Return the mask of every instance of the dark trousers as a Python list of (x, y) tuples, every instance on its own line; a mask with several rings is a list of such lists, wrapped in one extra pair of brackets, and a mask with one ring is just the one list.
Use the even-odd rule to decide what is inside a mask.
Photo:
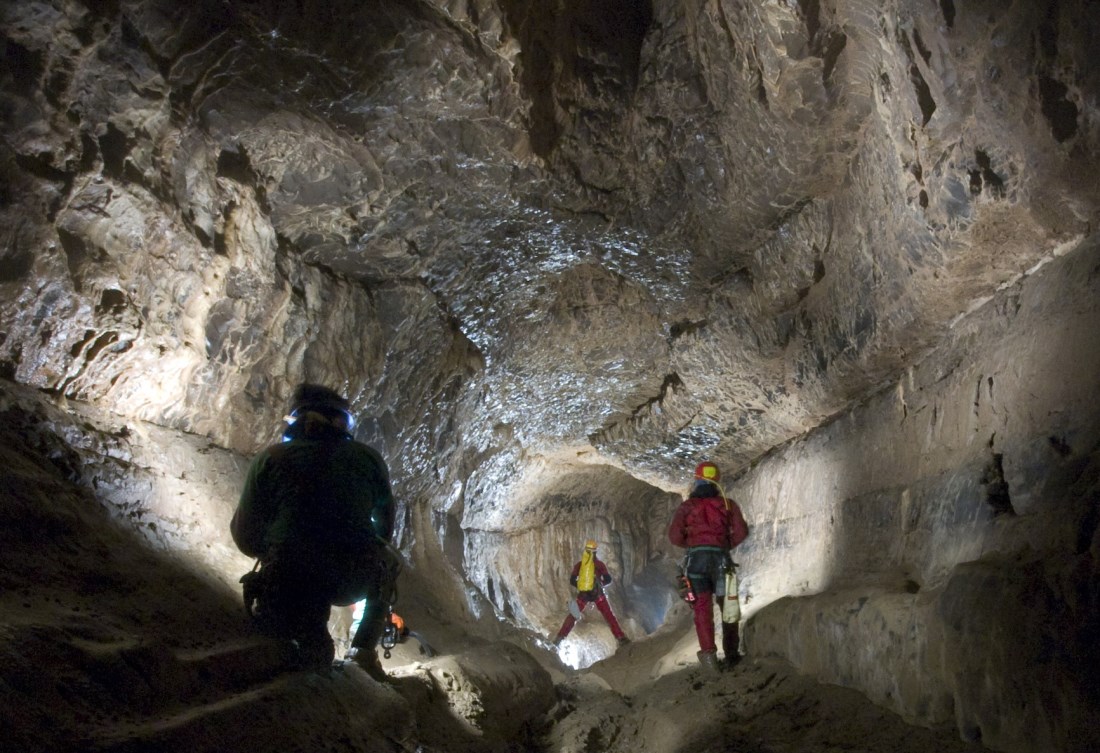
[[(715, 602), (721, 607), (725, 597), (725, 576), (729, 563), (728, 556), (724, 550), (716, 549), (689, 550), (686, 558), (685, 569), (695, 595), (693, 607), (693, 619), (700, 650), (704, 652), (713, 652), (717, 651), (713, 610)], [(739, 641), (737, 623), (727, 624), (723, 623), (723, 647), (728, 660), (736, 652)]]
[(295, 643), (303, 663), (312, 666), (327, 666), (334, 658), (335, 646), (327, 627), (332, 605), (346, 605), (366, 597), (367, 604), (363, 619), (352, 641), (352, 647), (374, 649), (383, 635), (386, 610), (393, 590), (387, 569), (373, 552), (358, 551), (351, 556), (335, 557), (332, 550), (319, 551), (302, 549), (282, 549), (263, 566), (264, 586), (257, 603), (255, 615), (258, 626), (266, 633)]
[(353, 648), (367, 648), (372, 649), (377, 646), (382, 637), (385, 627), (385, 622), (387, 607), (380, 595), (380, 589), (375, 588), (369, 593), (365, 594), (366, 604), (362, 618), (351, 643)]
[(331, 606), (328, 594), (318, 590), (306, 575), (295, 570), (290, 563), (282, 563), (272, 572), (263, 592), (257, 602), (255, 615), (257, 623), (262, 631), (277, 638), (293, 642), (296, 646), (301, 663), (308, 666), (322, 666), (332, 663), (336, 648), (327, 627)]

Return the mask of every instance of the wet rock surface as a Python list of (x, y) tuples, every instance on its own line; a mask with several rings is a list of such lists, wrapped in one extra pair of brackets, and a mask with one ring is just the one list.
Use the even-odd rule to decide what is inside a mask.
[[(188, 8), (155, 1), (89, 7), (34, 2), (5, 4), (5, 175), (5, 370), (19, 380), (251, 449), (264, 438), (289, 385), (304, 375), (346, 385), (363, 412), (393, 419), (385, 440), (408, 457), (412, 440), (391, 433), (419, 424), (438, 446), (528, 451), (587, 442), (632, 472), (668, 485), (698, 453), (736, 467), (814, 426), (915, 360), (952, 319), (1056, 250), (1080, 241), (1096, 212), (1094, 64), (1087, 52), (1095, 13), (1087, 3), (1020, 4), (993, 20), (980, 11), (930, 3), (767, 5), (729, 3), (690, 12), (675, 6), (611, 2), (586, 8), (454, 3), (226, 4), (208, 1)], [(386, 393), (406, 362), (431, 372), (438, 400), (431, 418)], [(461, 443), (445, 429), (455, 420), (471, 428)]]

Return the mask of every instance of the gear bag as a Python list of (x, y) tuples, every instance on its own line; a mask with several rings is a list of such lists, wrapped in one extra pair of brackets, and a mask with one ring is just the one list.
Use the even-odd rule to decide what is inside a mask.
[(578, 590), (582, 592), (595, 590), (596, 585), (595, 554), (587, 550), (582, 555), (576, 586)]
[(736, 573), (733, 566), (726, 571), (725, 578), (725, 597), (723, 601), (722, 612), (722, 621), (725, 623), (737, 623), (741, 617), (741, 612), (738, 593), (738, 586)]
[(257, 560), (252, 570), (242, 576), (239, 580), (242, 586), (242, 595), (245, 609), (248, 616), (254, 619), (257, 604), (264, 596), (269, 584), (268, 573), (261, 569), (261, 560)]

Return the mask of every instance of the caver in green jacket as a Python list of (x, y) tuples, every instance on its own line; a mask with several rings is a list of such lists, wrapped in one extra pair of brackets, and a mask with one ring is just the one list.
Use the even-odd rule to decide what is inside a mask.
[(341, 550), (358, 545), (373, 544), (375, 536), (387, 542), (392, 537), (394, 506), (386, 464), (375, 450), (330, 425), (305, 423), (292, 425), (287, 433), (288, 441), (267, 448), (253, 460), (231, 526), (234, 541), (243, 553), (263, 560), (288, 547), (319, 547), (325, 550)]

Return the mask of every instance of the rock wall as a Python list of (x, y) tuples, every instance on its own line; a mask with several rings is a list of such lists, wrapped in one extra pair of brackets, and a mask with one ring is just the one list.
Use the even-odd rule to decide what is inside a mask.
[(742, 552), (742, 597), (752, 614), (747, 641), (751, 653), (777, 653), (826, 681), (854, 687), (921, 724), (955, 723), (964, 737), (1003, 751), (1094, 750), (1100, 688), (1088, 668), (1097, 666), (1100, 625), (1100, 418), (1094, 394), (1100, 369), (1100, 244), (1093, 238), (1082, 247), (1035, 270), (954, 327), (946, 343), (890, 387), (827, 426), (769, 455), (738, 481), (735, 489), (755, 527)]
[[(1090, 43), (1097, 13), (1084, 1), (959, 6), (925, 0), (680, 4), (443, 3), (236, 4), (142, 0), (88, 5), (39, 0), (0, 6), (7, 76), (0, 91), (6, 135), (0, 153), (7, 189), (0, 197), (0, 374), (250, 452), (270, 437), (292, 383), (305, 377), (342, 386), (363, 414), (375, 417), (393, 456), (408, 456), (413, 495), (436, 496), (465, 481), (487, 455), (593, 446), (613, 464), (663, 488), (679, 487), (685, 465), (701, 453), (738, 467), (865, 396), (918, 358), (954, 318), (1054, 250), (1086, 233), (1098, 209), (1096, 71)], [(471, 428), (460, 449), (450, 424)]]
[[(345, 390), (357, 410), (374, 418), (394, 447), (404, 447), (416, 440), (394, 435), (393, 426), (423, 425), (423, 404), (405, 373), (412, 345), (421, 368), (428, 353), (445, 364), (456, 329), (424, 290), (422, 283), (400, 271), (349, 275), (349, 267), (310, 251), (339, 246), (346, 256), (350, 216), (362, 210), (362, 203), (381, 199), (375, 155), (318, 113), (313, 91), (306, 85), (297, 98), (295, 76), (326, 77), (324, 66), (276, 37), (256, 35), (254, 9), (212, 3), (126, 2), (109, 6), (64, 3), (5, 3), (2, 7), (5, 77), (2, 98), (6, 136), (0, 155), (7, 186), (0, 199), (4, 251), (0, 254), (0, 374), (66, 397), (89, 401), (120, 414), (212, 437), (217, 443), (247, 453), (276, 436), (285, 401), (296, 381), (318, 380)], [(341, 206), (343, 197), (361, 205), (361, 210)]]
[(159, 555), (186, 566), (224, 593), (239, 594), (238, 577), (252, 567), (252, 561), (237, 550), (229, 535), (229, 522), (242, 486), (248, 460), (212, 443), (210, 439), (120, 417), (73, 400), (56, 404), (30, 388), (0, 380), (0, 417), (11, 429), (13, 442), (50, 458), (66, 479), (91, 494), (112, 522)]

